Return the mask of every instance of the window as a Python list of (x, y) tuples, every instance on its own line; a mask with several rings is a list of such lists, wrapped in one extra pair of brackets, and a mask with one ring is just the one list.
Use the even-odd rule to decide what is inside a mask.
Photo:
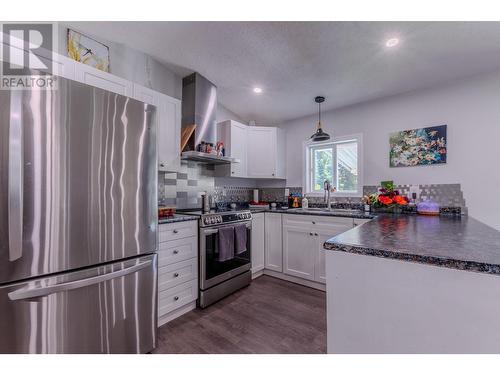
[(345, 137), (326, 142), (318, 143), (306, 142), (305, 147), (306, 169), (305, 174), (306, 178), (305, 185), (307, 193), (311, 194), (323, 194), (325, 180), (327, 180), (338, 190), (331, 195), (344, 196), (361, 196), (362, 192), (361, 159), (362, 135)]

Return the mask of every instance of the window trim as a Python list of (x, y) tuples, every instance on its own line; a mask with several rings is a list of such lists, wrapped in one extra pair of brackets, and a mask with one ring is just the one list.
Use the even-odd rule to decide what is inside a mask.
[(331, 192), (332, 197), (363, 197), (363, 179), (364, 175), (363, 162), (364, 158), (363, 155), (364, 151), (363, 142), (363, 133), (358, 133), (350, 135), (335, 137), (327, 141), (321, 142), (313, 142), (309, 140), (303, 142), (303, 164), (302, 168), (303, 180), (303, 192), (309, 196), (315, 197), (324, 196), (323, 190), (322, 192), (317, 192), (311, 191), (310, 181), (311, 181), (310, 175), (312, 170), (311, 165), (312, 160), (311, 160), (309, 149), (310, 146), (319, 146), (352, 141), (357, 141), (358, 156), (357, 160), (358, 168), (358, 177), (357, 192)]

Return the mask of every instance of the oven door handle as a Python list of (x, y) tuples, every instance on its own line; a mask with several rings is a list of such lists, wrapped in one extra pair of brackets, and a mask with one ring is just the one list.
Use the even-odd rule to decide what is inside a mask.
[(203, 232), (204, 235), (209, 235), (218, 233), (218, 229), (207, 229), (209, 230), (204, 229)]
[[(212, 229), (202, 229), (203, 235), (209, 235), (218, 233), (219, 228), (215, 229), (211, 228)], [(246, 225), (247, 229), (251, 229), (251, 223), (247, 223)]]

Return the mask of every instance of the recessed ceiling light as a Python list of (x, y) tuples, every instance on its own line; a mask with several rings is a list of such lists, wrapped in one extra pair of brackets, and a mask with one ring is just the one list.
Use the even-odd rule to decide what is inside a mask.
[(253, 90), (254, 93), (259, 94), (263, 92), (262, 88), (258, 87), (254, 87)]
[(394, 47), (399, 44), (399, 39), (397, 38), (391, 38), (387, 40), (385, 44), (386, 46), (386, 47), (390, 48)]

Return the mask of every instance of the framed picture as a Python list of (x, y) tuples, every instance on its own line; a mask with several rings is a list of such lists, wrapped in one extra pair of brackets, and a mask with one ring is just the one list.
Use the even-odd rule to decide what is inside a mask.
[(429, 127), (395, 132), (390, 134), (390, 167), (402, 167), (441, 164), (446, 163), (447, 159), (447, 125), (441, 125), (439, 126)]
[(67, 36), (67, 51), (69, 57), (79, 62), (86, 64), (103, 71), (109, 72), (109, 47), (91, 38), (71, 29), (68, 29)]

